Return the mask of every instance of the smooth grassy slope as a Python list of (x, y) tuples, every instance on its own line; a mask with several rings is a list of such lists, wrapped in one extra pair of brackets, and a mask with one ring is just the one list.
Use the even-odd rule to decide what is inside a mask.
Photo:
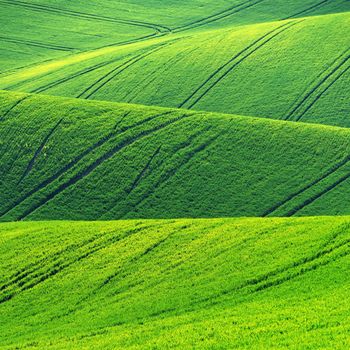
[(94, 222), (58, 222), (12, 223), (0, 225), (0, 316), (0, 349), (166, 349), (171, 348), (194, 349), (347, 349), (350, 339), (349, 285), (350, 221), (348, 217), (289, 219), (233, 219)]
[(0, 99), (0, 151), (0, 189), (1, 193), (0, 210), (1, 220), (75, 219), (166, 218), (193, 217), (326, 215), (350, 213), (350, 208), (346, 200), (350, 182), (350, 131), (346, 129), (299, 123), (164, 108), (60, 98), (40, 95), (30, 95), (19, 93), (1, 92)]
[(0, 78), (0, 87), (6, 89), (82, 98), (174, 107), (230, 113), (344, 126), (349, 127), (350, 65), (349, 57), (350, 39), (348, 33), (350, 26), (350, 13), (337, 14), (311, 17), (226, 29), (215, 30), (194, 34), (190, 32), (181, 33), (127, 46), (106, 48), (89, 53), (80, 54), (20, 71), (14, 74)]
[[(52, 60), (79, 52), (141, 39), (156, 36), (164, 32), (168, 32), (168, 29), (153, 23), (147, 23), (140, 21), (132, 21), (121, 18), (117, 15), (103, 16), (97, 11), (90, 13), (80, 7), (80, 11), (68, 11), (64, 6), (52, 7), (45, 1), (38, 2), (14, 0), (0, 0), (1, 15), (4, 20), (0, 37), (1, 49), (0, 53), (1, 73), (28, 66), (38, 62)], [(98, 4), (98, 8), (103, 8), (104, 2)]]
[(142, 21), (148, 23), (158, 23), (169, 28), (174, 31), (185, 30), (210, 26), (220, 27), (227, 24), (238, 25), (279, 20), (285, 18), (306, 16), (347, 11), (349, 7), (346, 0), (296, 0), (292, 1), (280, 0), (219, 0), (214, 2), (207, 0), (194, 0), (190, 1), (182, 0), (161, 0), (139, 1), (127, 0), (115, 2), (109, 1), (93, 1), (85, 2), (80, 0), (72, 2), (57, 0), (33, 0), (29, 3), (67, 11), (86, 12), (110, 17), (111, 15), (128, 20)]

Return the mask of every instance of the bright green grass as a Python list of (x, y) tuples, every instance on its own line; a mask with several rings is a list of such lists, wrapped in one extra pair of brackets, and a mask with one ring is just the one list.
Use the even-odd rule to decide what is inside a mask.
[(292, 1), (280, 0), (219, 0), (215, 1), (201, 0), (178, 0), (174, 1), (168, 0), (133, 1), (129, 0), (123, 1), (82, 1), (42, 0), (22, 1), (22, 5), (17, 3), (17, 8), (24, 4), (28, 3), (60, 10), (62, 16), (64, 11), (72, 11), (132, 21), (136, 21), (163, 26), (173, 31), (198, 29), (249, 24), (279, 20), (289, 17), (295, 17), (310, 16), (348, 11), (349, 7), (346, 0), (296, 0)]
[(0, 92), (0, 163), (1, 220), (90, 219), (209, 217), (245, 216), (275, 216), (349, 214), (350, 206), (346, 200), (350, 184), (350, 133), (349, 129), (237, 116), (135, 105), (90, 101), (6, 92)]
[(0, 349), (6, 349), (209, 349), (348, 349), (349, 340), (349, 263), (350, 219), (346, 217), (289, 219), (233, 219), (96, 222), (58, 222), (12, 223), (0, 224), (0, 316)]
[(350, 38), (348, 34), (350, 23), (350, 13), (337, 14), (311, 17), (239, 27), (233, 27), (194, 34), (188, 32), (165, 36), (141, 43), (118, 47), (112, 47), (85, 53), (73, 54), (59, 60), (20, 70), (16, 74), (0, 76), (0, 87), (4, 89), (83, 98), (193, 109), (289, 120), (328, 124), (350, 127), (349, 113), (350, 79)]

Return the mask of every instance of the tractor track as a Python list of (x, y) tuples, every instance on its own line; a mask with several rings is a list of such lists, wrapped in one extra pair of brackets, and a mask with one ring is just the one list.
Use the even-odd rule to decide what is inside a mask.
[(94, 71), (100, 68), (104, 67), (120, 60), (120, 58), (116, 58), (111, 60), (94, 65), (81, 70), (69, 76), (62, 78), (59, 79), (53, 82), (51, 82), (47, 84), (37, 88), (31, 91), (33, 93), (40, 93), (57, 86), (61, 84), (86, 74)]
[(31, 266), (31, 270), (24, 270), (9, 282), (1, 286), (0, 289), (4, 295), (0, 297), (0, 304), (12, 299), (15, 296), (42, 283), (73, 265), (110, 246), (130, 237), (132, 235), (154, 226), (155, 225), (149, 225), (126, 231), (119, 235), (113, 230), (104, 235), (97, 236), (85, 241), (78, 245), (73, 245), (66, 247), (63, 251), (57, 252)]
[(195, 28), (221, 20), (231, 16), (244, 10), (252, 7), (261, 3), (266, 0), (257, 0), (253, 1), (249, 0), (239, 4), (235, 5), (225, 10), (221, 11), (217, 13), (192, 22), (185, 25), (173, 28), (172, 30), (174, 33), (181, 32), (191, 29)]
[[(170, 112), (166, 112), (164, 113), (158, 114), (144, 119), (138, 122), (131, 126), (118, 129), (115, 128), (100, 139), (77, 156), (71, 161), (64, 166), (54, 174), (39, 184), (12, 203), (4, 210), (0, 214), (0, 218), (15, 208), (27, 199), (41, 190), (45, 188), (70, 170), (75, 166), (83, 159), (90, 154), (101, 147), (113, 138), (118, 136), (136, 127), (140, 126), (157, 118), (172, 113)], [(129, 113), (126, 113), (122, 118)]]
[(35, 162), (50, 139), (51, 137), (55, 132), (63, 120), (63, 118), (61, 118), (49, 132), (45, 137), (35, 152), (33, 156), (29, 162), (23, 174), (19, 180), (17, 184), (18, 185), (28, 176), (32, 169), (35, 163)]
[(76, 48), (61, 46), (45, 43), (21, 39), (11, 38), (0, 36), (0, 41), (6, 41), (12, 43), (17, 43), (25, 45), (38, 47), (52, 50), (67, 51), (77, 51), (77, 49)]
[(100, 21), (109, 22), (128, 25), (148, 28), (154, 30), (159, 33), (166, 33), (171, 32), (171, 29), (165, 26), (154, 24), (152, 23), (133, 20), (120, 19), (111, 17), (98, 15), (87, 13), (69, 10), (62, 9), (50, 6), (45, 5), (33, 4), (23, 1), (15, 0), (0, 0), (0, 4), (1, 3), (14, 6), (18, 6), (23, 7), (27, 9), (58, 14), (73, 17), (77, 17), (81, 19), (93, 20)]
[(315, 201), (334, 189), (335, 188), (350, 178), (350, 172), (349, 172), (333, 183), (320, 192), (312, 196), (299, 205), (294, 208), (288, 212), (287, 212), (286, 216), (288, 217), (292, 216), (302, 209), (304, 208)]
[(262, 214), (262, 218), (270, 215), (278, 209), (286, 204), (298, 196), (319, 183), (323, 180), (330, 176), (334, 174), (337, 170), (346, 165), (350, 162), (350, 155), (349, 155), (346, 157), (341, 161), (337, 163), (328, 170), (321, 176), (304, 187), (296, 192), (290, 195), (285, 199), (284, 200), (279, 202), (272, 207), (270, 208)]
[(260, 292), (272, 287), (277, 286), (290, 281), (316, 269), (325, 266), (334, 261), (350, 254), (350, 239), (346, 239), (346, 240), (325, 249), (319, 251), (308, 257), (307, 256), (282, 267), (273, 270), (254, 278), (249, 279), (234, 287), (224, 290), (221, 292), (195, 301), (194, 304), (206, 303), (210, 301), (211, 305), (220, 303), (219, 298), (230, 295), (230, 294), (239, 292), (249, 288), (248, 293), (250, 294)]
[[(235, 68), (253, 54), (272, 40), (301, 21), (294, 22), (285, 23), (270, 31), (265, 34), (256, 40), (238, 53), (234, 56), (228, 61), (213, 72), (191, 95), (177, 107), (181, 108), (185, 107), (189, 109), (193, 107), (211, 90)], [(205, 91), (201, 92), (202, 88)], [(197, 93), (200, 96), (196, 97)], [(210, 83), (210, 84), (207, 88), (206, 86)], [(226, 67), (228, 69), (224, 71)]]
[(161, 150), (161, 145), (160, 145), (151, 156), (145, 165), (136, 177), (130, 187), (127, 189), (126, 190), (127, 195), (128, 195), (136, 188), (143, 178), (149, 171), (152, 163), (155, 158), (157, 157)]
[(323, 7), (329, 3), (330, 3), (331, 0), (323, 0), (317, 4), (311, 6), (303, 10), (293, 14), (280, 20), (286, 20), (294, 18), (300, 15), (302, 15), (309, 12), (313, 12), (313, 11)]
[[(191, 150), (186, 154), (184, 156), (179, 164), (172, 168), (167, 170), (163, 176), (161, 176), (159, 180), (132, 206), (135, 208), (141, 204), (149, 198), (156, 190), (160, 188), (166, 183), (174, 176), (176, 175), (178, 171), (189, 163), (195, 156), (204, 151), (210, 146), (221, 136), (223, 132), (221, 132), (217, 135), (209, 138), (198, 146)], [(130, 211), (123, 215), (124, 218)]]
[[(300, 101), (295, 104), (288, 113), (284, 120), (290, 120), (294, 118), (295, 121), (299, 121), (306, 113), (321, 97), (342, 75), (346, 73), (350, 66), (346, 67), (346, 64), (348, 63), (350, 56), (349, 52), (350, 48), (348, 48), (341, 56), (345, 55), (345, 57), (341, 59), (339, 63), (336, 63), (328, 73), (319, 81), (313, 86), (310, 89), (304, 96), (302, 96)], [(300, 110), (310, 101), (315, 93), (316, 97), (307, 105), (305, 109), (301, 111)], [(323, 85), (326, 85), (324, 89), (319, 93), (317, 94), (318, 90), (323, 88)], [(333, 81), (331, 80), (335, 74), (336, 76)], [(326, 73), (328, 69), (326, 69), (320, 76), (324, 73)], [(345, 66), (345, 70), (341, 72), (341, 70)], [(299, 111), (301, 112), (298, 114)]]
[(23, 102), (31, 96), (27, 95), (21, 98), (17, 101), (2, 115), (0, 119), (0, 122), (4, 121), (9, 114), (17, 107)]
[[(183, 142), (177, 145), (176, 146), (175, 151), (174, 149), (172, 157), (182, 149), (184, 149), (190, 146), (195, 138), (197, 138), (201, 133), (206, 131), (207, 129), (208, 131), (208, 127), (204, 128), (197, 132), (191, 135)], [(99, 218), (100, 219), (115, 208), (117, 204), (113, 204), (110, 208), (105, 211)], [(133, 191), (137, 189), (137, 186), (132, 186), (131, 190), (126, 190), (127, 194), (130, 195)], [(158, 169), (162, 167), (165, 162), (164, 156), (160, 162), (157, 166)], [(144, 172), (144, 173), (141, 179), (146, 179), (147, 177), (147, 172)], [(126, 212), (122, 213), (124, 214), (120, 214), (120, 217), (126, 215)], [(124, 200), (128, 200), (127, 196)], [(153, 157), (153, 161), (154, 159), (156, 157)], [(149, 165), (150, 167), (151, 163), (151, 161)], [(134, 181), (135, 183), (136, 179), (136, 177)], [(161, 146), (158, 147), (161, 149)], [(149, 177), (150, 173), (148, 173)]]
[(156, 126), (147, 130), (144, 130), (137, 134), (138, 135), (128, 137), (120, 142), (115, 146), (97, 159), (83, 170), (79, 172), (46, 196), (31, 207), (23, 212), (18, 218), (17, 220), (22, 220), (35, 211), (43, 206), (48, 202), (53, 199), (58, 195), (69, 188), (77, 183), (82, 180), (91, 173), (103, 163), (113, 157), (125, 148), (148, 136), (152, 134), (168, 127), (188, 117), (187, 114), (171, 119)]
[(337, 75), (333, 81), (332, 81), (326, 86), (324, 88), (315, 98), (306, 108), (297, 118), (296, 121), (298, 121), (313, 107), (328, 90), (346, 73), (347, 73), (350, 67), (350, 65), (346, 67), (344, 71), (343, 71), (338, 75)]
[(154, 53), (171, 44), (167, 42), (168, 43), (163, 43), (155, 47), (151, 47), (150, 49), (145, 52), (132, 57), (125, 62), (119, 64), (111, 70), (98, 79), (92, 84), (85, 89), (80, 94), (75, 97), (79, 98), (83, 98), (88, 99), (117, 76), (118, 75), (130, 67), (143, 59), (148, 56)]

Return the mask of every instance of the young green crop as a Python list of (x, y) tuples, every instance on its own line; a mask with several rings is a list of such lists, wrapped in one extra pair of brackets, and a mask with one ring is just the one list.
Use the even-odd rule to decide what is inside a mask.
[(166, 349), (170, 348), (193, 349), (264, 349), (268, 348), (309, 349), (331, 348), (346, 349), (349, 342), (349, 260), (350, 220), (346, 217), (331, 218), (258, 219), (160, 220), (105, 222), (56, 222), (14, 223), (0, 225), (0, 315), (0, 347), (6, 349), (18, 348), (35, 349)]
[(201, 29), (159, 35), (146, 40), (122, 46), (114, 45), (72, 54), (0, 76), (0, 87), (4, 89), (90, 99), (184, 108), (271, 118), (345, 126), (349, 126), (349, 56), (350, 41), (348, 33), (350, 12), (344, 13), (303, 18), (291, 18), (281, 21), (239, 26), (224, 26), (219, 29), (205, 26)]
[(18, 220), (75, 219), (84, 220), (134, 218), (224, 217), (233, 216), (275, 216), (341, 214), (350, 213), (350, 208), (343, 199), (349, 187), (350, 167), (350, 135), (347, 129), (271, 120), (164, 108), (60, 98), (41, 95), (30, 95), (3, 91), (0, 95), (0, 127), (1, 151), (0, 188), (1, 194), (0, 209), (1, 221)]

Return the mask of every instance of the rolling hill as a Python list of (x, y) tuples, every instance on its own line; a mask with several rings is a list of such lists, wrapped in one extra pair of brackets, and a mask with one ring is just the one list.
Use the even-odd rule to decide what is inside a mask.
[(1, 279), (0, 306), (0, 348), (5, 349), (187, 349), (264, 349), (268, 348), (289, 349), (345, 349), (349, 341), (348, 282), (350, 218), (234, 219), (92, 222), (10, 223), (0, 225)]
[(90, 99), (184, 108), (296, 121), (319, 123), (349, 127), (349, 110), (348, 100), (350, 81), (350, 38), (347, 34), (350, 26), (350, 12), (286, 20), (245, 26), (233, 26), (196, 32), (188, 31), (163, 36), (150, 40), (123, 46), (110, 46), (75, 54), (0, 76), (0, 88), (4, 89)]
[(350, 215), (350, 0), (73, 0), (0, 0), (0, 323), (0, 350), (225, 349), (348, 350), (350, 342), (349, 279)]
[(0, 95), (1, 109), (0, 134), (2, 152), (0, 156), (2, 167), (0, 171), (2, 200), (0, 204), (0, 219), (4, 220), (89, 219), (211, 217), (249, 216), (333, 215), (350, 213), (350, 208), (345, 200), (350, 189), (350, 133), (349, 129), (247, 117), (125, 104), (79, 100), (2, 91)]

